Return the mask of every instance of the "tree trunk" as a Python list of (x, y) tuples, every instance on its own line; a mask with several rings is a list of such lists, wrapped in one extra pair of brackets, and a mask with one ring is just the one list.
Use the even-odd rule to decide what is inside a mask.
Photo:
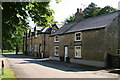
[(17, 56), (19, 51), (18, 47), (18, 43), (16, 46), (16, 54)]

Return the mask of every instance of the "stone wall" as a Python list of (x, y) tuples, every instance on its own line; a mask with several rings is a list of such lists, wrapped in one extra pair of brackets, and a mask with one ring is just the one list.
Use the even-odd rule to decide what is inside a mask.
[[(102, 63), (101, 66), (104, 66), (104, 62), (105, 50), (105, 30), (104, 28), (102, 29), (90, 30), (86, 31), (82, 31), (82, 41), (75, 41), (75, 33), (66, 34), (62, 35), (56, 35), (59, 36), (59, 40), (60, 38), (59, 42), (54, 42), (54, 36), (50, 37), (50, 58), (55, 57), (54, 54), (54, 46), (59, 46), (59, 57), (62, 56), (64, 56), (64, 47), (67, 46), (68, 46), (68, 55), (72, 61), (72, 62), (76, 61), (76, 60), (81, 62), (81, 60), (84, 60), (84, 62), (89, 62), (93, 61), (92, 62), (94, 61)], [(81, 52), (82, 58), (78, 59), (75, 58), (75, 46), (81, 46), (81, 50), (82, 48)], [(96, 64), (97, 66), (97, 63)]]
[(112, 23), (108, 26), (107, 27), (105, 30), (105, 42), (106, 46), (105, 44), (105, 49), (106, 53), (105, 51), (106, 54), (117, 55), (117, 50), (119, 41), (118, 43), (118, 36), (119, 38), (118, 33), (118, 19), (116, 19), (118, 18), (114, 19)]

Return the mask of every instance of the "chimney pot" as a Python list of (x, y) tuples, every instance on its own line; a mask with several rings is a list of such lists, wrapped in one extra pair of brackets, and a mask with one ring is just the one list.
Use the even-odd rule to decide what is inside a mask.
[(82, 8), (77, 8), (77, 12), (75, 14), (75, 21), (79, 20), (83, 20), (84, 16), (83, 11), (82, 13)]
[(80, 8), (80, 13), (82, 13), (82, 8)]
[(77, 8), (77, 12), (79, 13), (79, 8)]

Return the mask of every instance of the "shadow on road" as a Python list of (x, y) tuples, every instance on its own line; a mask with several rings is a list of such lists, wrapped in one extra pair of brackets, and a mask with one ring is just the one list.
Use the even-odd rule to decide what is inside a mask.
[(95, 71), (100, 70), (100, 69), (93, 67), (83, 65), (71, 63), (62, 62), (58, 61), (54, 61), (46, 59), (39, 59), (37, 58), (24, 55), (9, 54), (5, 54), (3, 55), (9, 58), (22, 59), (23, 59), (23, 61), (17, 64), (31, 64), (32, 63), (40, 65), (47, 67), (53, 68), (54, 69), (61, 70), (67, 72), (75, 72), (90, 71)]

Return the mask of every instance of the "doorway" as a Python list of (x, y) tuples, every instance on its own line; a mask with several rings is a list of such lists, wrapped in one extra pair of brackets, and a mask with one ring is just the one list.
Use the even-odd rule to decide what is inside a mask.
[(66, 61), (66, 57), (68, 57), (68, 47), (66, 45), (64, 48), (64, 61)]

